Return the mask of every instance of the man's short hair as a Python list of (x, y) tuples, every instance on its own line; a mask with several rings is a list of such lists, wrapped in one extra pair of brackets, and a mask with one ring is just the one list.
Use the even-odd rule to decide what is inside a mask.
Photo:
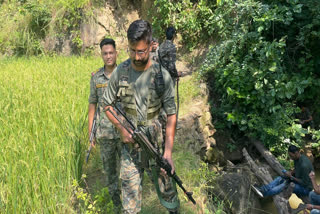
[(176, 33), (176, 31), (174, 27), (168, 27), (166, 31), (166, 37), (168, 40), (172, 40), (173, 38)]
[(147, 44), (150, 44), (152, 39), (152, 32), (150, 23), (144, 20), (137, 20), (133, 22), (132, 22), (129, 27), (127, 32), (127, 36), (129, 43), (135, 43), (143, 40), (147, 42)]
[(288, 148), (288, 152), (293, 153), (294, 153), (300, 150), (299, 148), (293, 145), (290, 145)]
[(115, 48), (113, 49), (116, 49), (116, 45), (114, 40), (110, 38), (107, 38), (103, 39), (100, 43), (100, 48), (101, 50), (103, 46), (106, 45), (111, 45)]

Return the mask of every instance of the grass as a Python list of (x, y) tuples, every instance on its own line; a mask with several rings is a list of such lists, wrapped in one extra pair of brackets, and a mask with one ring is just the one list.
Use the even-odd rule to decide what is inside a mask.
[(101, 64), (100, 58), (58, 57), (46, 57), (38, 58), (25, 58), (1, 59), (0, 64), (0, 138), (1, 142), (0, 171), (0, 213), (74, 213), (71, 202), (72, 194), (71, 187), (73, 179), (81, 177), (82, 171), (81, 164), (83, 160), (82, 150), (87, 141), (87, 128), (86, 124), (90, 73)]
[(200, 84), (196, 79), (193, 73), (191, 76), (189, 76), (182, 78), (181, 79), (179, 82), (179, 105), (180, 103), (179, 110), (179, 116), (182, 115), (186, 114), (190, 112), (190, 108), (194, 103), (195, 105), (195, 100), (199, 98), (201, 89), (200, 88), (199, 86)]
[[(201, 213), (202, 208), (203, 195), (199, 180), (196, 180), (195, 173), (199, 168), (200, 164), (200, 157), (192, 151), (188, 149), (188, 144), (181, 143), (175, 142), (173, 157), (177, 174), (183, 182), (183, 185), (187, 191), (192, 191), (195, 199), (198, 205), (193, 205), (187, 198), (184, 194), (182, 190), (177, 186), (180, 202), (180, 214), (188, 214)], [(161, 205), (158, 198), (154, 187), (152, 183), (148, 177), (145, 172), (145, 177), (143, 187), (143, 196), (142, 209), (141, 214), (146, 214), (155, 213), (155, 209), (157, 214), (164, 214), (168, 213), (166, 209)]]

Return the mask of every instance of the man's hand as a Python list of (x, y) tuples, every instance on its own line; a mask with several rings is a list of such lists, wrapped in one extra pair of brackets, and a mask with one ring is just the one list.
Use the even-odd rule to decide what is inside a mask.
[(120, 130), (120, 135), (123, 143), (134, 143), (134, 139), (132, 138), (132, 134), (127, 131), (126, 129), (122, 128)]
[[(171, 174), (173, 174), (175, 170), (174, 164), (172, 159), (172, 155), (165, 152), (163, 156), (163, 158), (167, 160), (169, 163), (172, 169), (171, 172)], [(162, 171), (166, 171), (164, 170), (162, 169)]]
[(283, 174), (287, 177), (290, 178), (292, 176), (292, 172), (291, 171), (287, 171)]
[(310, 179), (313, 180), (315, 179), (315, 175), (314, 171), (311, 171), (309, 174)]
[(313, 209), (313, 205), (311, 204), (306, 204), (306, 209), (311, 210)]

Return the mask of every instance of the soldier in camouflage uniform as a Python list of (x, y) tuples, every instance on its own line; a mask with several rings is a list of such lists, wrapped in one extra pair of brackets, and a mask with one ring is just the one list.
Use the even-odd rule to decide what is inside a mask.
[[(174, 172), (174, 166), (172, 158), (172, 151), (175, 132), (176, 116), (176, 108), (174, 100), (174, 89), (172, 80), (169, 73), (163, 68), (160, 73), (159, 64), (152, 61), (149, 56), (151, 48), (151, 27), (149, 23), (143, 20), (137, 20), (130, 25), (127, 34), (129, 43), (128, 52), (130, 59), (120, 64), (111, 76), (108, 87), (103, 96), (106, 114), (112, 123), (116, 126), (120, 133), (123, 144), (122, 151), (120, 176), (122, 184), (122, 200), (123, 210), (125, 214), (134, 214), (140, 212), (141, 208), (142, 192), (142, 181), (144, 169), (152, 171), (152, 180), (156, 188), (160, 203), (167, 208), (170, 213), (178, 213), (179, 201), (176, 187), (171, 178), (167, 175), (151, 160), (147, 157), (145, 151), (142, 151), (132, 137), (112, 115), (108, 110), (115, 112), (111, 105), (114, 102), (119, 99), (122, 107), (128, 117), (134, 124), (142, 129), (156, 148), (160, 150), (162, 146), (156, 144), (162, 142), (161, 127), (158, 117), (162, 107), (168, 116), (168, 121), (166, 127), (166, 139), (164, 144), (162, 153), (164, 158), (169, 162)], [(161, 80), (160, 81), (157, 74), (161, 74)], [(160, 86), (159, 82), (162, 82), (161, 87)]]
[(112, 123), (107, 118), (103, 111), (102, 102), (102, 96), (108, 84), (111, 74), (116, 67), (116, 62), (117, 54), (115, 41), (111, 39), (103, 39), (100, 44), (102, 58), (104, 62), (104, 66), (94, 73), (92, 73), (90, 84), (89, 109), (88, 111), (89, 131), (90, 134), (95, 112), (97, 109), (98, 113), (96, 120), (97, 124), (96, 141), (100, 145), (101, 157), (103, 163), (103, 167), (106, 174), (106, 183), (111, 197), (116, 208), (117, 209), (121, 209), (120, 191), (118, 179), (119, 180), (120, 157), (121, 151), (121, 144), (120, 137)]
[(174, 85), (176, 80), (179, 76), (176, 67), (176, 48), (173, 42), (175, 38), (176, 34), (176, 32), (174, 28), (173, 27), (169, 27), (166, 31), (166, 41), (165, 41), (160, 45), (159, 50), (159, 60), (162, 66), (168, 70), (170, 74), (173, 79), (174, 83)]

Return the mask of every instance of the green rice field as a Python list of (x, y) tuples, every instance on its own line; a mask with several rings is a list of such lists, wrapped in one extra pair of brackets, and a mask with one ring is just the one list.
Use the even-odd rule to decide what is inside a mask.
[(99, 57), (86, 58), (82, 57), (33, 57), (29, 58), (0, 59), (0, 141), (0, 213), (74, 213), (72, 205), (72, 179), (80, 177), (82, 173), (83, 153), (87, 145), (87, 113), (89, 89), (89, 82), (92, 72), (103, 64)]

